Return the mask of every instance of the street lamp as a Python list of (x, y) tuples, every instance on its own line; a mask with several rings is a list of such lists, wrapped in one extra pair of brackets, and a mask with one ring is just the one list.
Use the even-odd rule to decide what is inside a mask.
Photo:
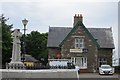
[(23, 20), (22, 21), (24, 27), (23, 31), (24, 29), (23, 41), (23, 52), (22, 56), (23, 62), (24, 64), (24, 61), (25, 57), (24, 57), (26, 53), (25, 47), (26, 45), (25, 35), (27, 28), (26, 30), (26, 26), (28, 22), (29, 21), (25, 19)]

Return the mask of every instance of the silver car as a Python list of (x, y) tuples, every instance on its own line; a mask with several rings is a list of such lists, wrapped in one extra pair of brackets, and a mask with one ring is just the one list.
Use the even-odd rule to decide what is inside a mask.
[(99, 67), (99, 74), (113, 74), (114, 72), (114, 68), (113, 68), (109, 65), (101, 65), (101, 67)]

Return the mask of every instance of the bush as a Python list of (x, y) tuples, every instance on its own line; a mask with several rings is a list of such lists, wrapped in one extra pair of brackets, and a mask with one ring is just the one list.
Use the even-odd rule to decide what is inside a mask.
[(120, 73), (120, 66), (116, 66), (114, 67), (115, 69), (115, 73)]

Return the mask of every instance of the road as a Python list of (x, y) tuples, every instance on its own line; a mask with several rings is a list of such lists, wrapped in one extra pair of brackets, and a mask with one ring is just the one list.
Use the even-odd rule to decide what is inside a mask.
[(74, 79), (70, 78), (61, 78), (63, 79), (59, 78), (60, 79), (56, 78), (43, 78), (45, 79), (41, 78), (32, 78), (28, 79), (30, 78), (24, 79), (1, 79), (4, 80), (120, 80), (120, 74), (118, 75), (119, 74), (107, 75), (100, 75), (97, 73), (80, 73), (79, 75), (79, 79), (76, 79), (72, 78)]
[(100, 75), (97, 73), (80, 73), (79, 76), (79, 80), (120, 80), (120, 75), (116, 74), (110, 75)]

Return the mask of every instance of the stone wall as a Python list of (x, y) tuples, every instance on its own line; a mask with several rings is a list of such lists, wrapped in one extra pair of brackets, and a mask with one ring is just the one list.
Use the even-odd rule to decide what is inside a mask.
[(99, 49), (98, 52), (98, 58), (106, 58), (107, 60), (107, 64), (111, 65), (112, 67), (112, 58), (113, 52), (112, 54), (112, 49)]
[(13, 70), (3, 69), (5, 70), (0, 70), (0, 73), (2, 73), (2, 78), (12, 79), (12, 78), (16, 80), (18, 78), (24, 79), (27, 78), (25, 79), (30, 78), (28, 79), (33, 78), (37, 78), (35, 79), (40, 78), (38, 79), (42, 78), (41, 79), (47, 78), (45, 79), (50, 78), (54, 78), (52, 79), (57, 78), (73, 78), (77, 79), (79, 76), (78, 77), (78, 72), (74, 69), (56, 69), (42, 70)]
[[(70, 37), (66, 40), (61, 48), (61, 54), (65, 56), (62, 56), (62, 58), (77, 57), (87, 57), (87, 62), (88, 72), (93, 72), (93, 69), (96, 69), (97, 67), (96, 63), (97, 65), (97, 48), (95, 44), (93, 42), (90, 37), (83, 28), (84, 27), (79, 26), (77, 30), (74, 32), (73, 32), (71, 36), (68, 36)], [(88, 51), (87, 53), (72, 53), (71, 54), (70, 49), (75, 49), (75, 39), (76, 37), (74, 36), (79, 36), (83, 38), (84, 38), (84, 48), (89, 50)]]
[(48, 54), (49, 59), (55, 59), (57, 54), (60, 53), (60, 48), (48, 48), (49, 52), (49, 56)]

